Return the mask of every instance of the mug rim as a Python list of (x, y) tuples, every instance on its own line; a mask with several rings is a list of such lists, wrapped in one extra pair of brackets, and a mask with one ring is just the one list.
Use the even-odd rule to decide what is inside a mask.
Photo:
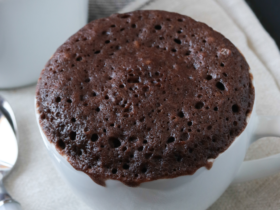
[[(206, 166), (202, 166), (198, 168), (197, 168), (193, 174), (181, 175), (175, 177), (167, 178), (161, 178), (149, 181), (142, 182), (141, 184), (133, 188), (141, 187), (139, 188), (141, 188), (143, 184), (148, 183), (152, 183), (181, 178), (179, 177), (193, 176), (198, 173), (198, 171), (204, 170), (201, 172), (211, 170), (212, 167), (215, 161), (223, 154), (236, 144), (237, 144), (237, 142), (245, 132), (245, 130), (249, 128), (249, 123), (252, 122), (252, 119), (254, 115), (256, 115), (256, 106), (255, 102), (256, 100), (254, 97), (254, 103), (251, 112), (247, 115), (246, 120), (246, 126), (240, 134), (234, 138), (234, 139), (228, 147), (222, 152), (217, 155), (217, 157), (208, 159), (207, 161), (210, 162), (211, 166), (208, 170)], [(84, 172), (82, 171), (77, 170), (69, 163), (67, 159), (68, 159), (67, 155), (60, 153), (57, 148), (53, 142), (50, 142), (41, 126), (39, 119), (39, 115), (36, 96), (35, 97), (35, 115), (37, 124), (39, 128), (40, 134), (45, 146), (46, 146), (49, 151), (49, 152), (53, 153), (54, 157), (59, 158), (58, 162), (63, 161), (66, 163), (67, 167), (74, 171), (78, 173), (84, 174), (90, 178), (90, 176)], [(131, 187), (126, 185), (119, 180), (111, 179), (106, 179), (105, 182), (105, 188), (107, 186), (107, 182), (110, 181), (118, 182), (127, 187)], [(251, 80), (255, 95), (256, 97), (256, 93), (255, 88), (253, 81), (253, 77)], [(97, 185), (99, 184), (95, 183), (92, 179), (90, 180)]]

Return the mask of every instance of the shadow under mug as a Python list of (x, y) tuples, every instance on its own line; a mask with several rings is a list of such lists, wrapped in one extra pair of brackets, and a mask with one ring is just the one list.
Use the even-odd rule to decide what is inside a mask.
[(64, 43), (67, 38), (78, 30), (87, 23), (88, 9), (88, 0), (23, 0), (0, 0), (0, 84), (0, 88), (13, 88), (31, 84), (36, 82), (42, 69), (43, 69), (46, 62), (60, 45)]

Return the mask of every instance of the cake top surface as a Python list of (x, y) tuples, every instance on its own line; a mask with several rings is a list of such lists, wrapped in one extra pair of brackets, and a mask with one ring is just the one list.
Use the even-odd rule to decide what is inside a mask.
[(40, 124), (49, 141), (55, 144), (60, 153), (65, 155), (75, 169), (86, 172), (97, 184), (105, 185), (105, 180), (110, 179), (118, 180), (130, 186), (137, 186), (143, 182), (192, 174), (199, 168), (209, 164), (208, 160), (215, 158), (222, 152), (226, 150), (233, 141), (246, 127), (246, 119), (252, 108), (254, 100), (254, 92), (247, 62), (238, 50), (228, 39), (205, 24), (179, 14), (162, 11), (136, 11), (131, 13), (117, 14), (91, 22), (67, 40), (55, 53), (45, 66), (37, 85), (37, 105), (40, 118)]

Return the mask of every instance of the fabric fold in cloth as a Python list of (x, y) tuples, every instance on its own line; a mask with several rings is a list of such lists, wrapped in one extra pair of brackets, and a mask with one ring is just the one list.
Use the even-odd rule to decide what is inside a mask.
[[(254, 78), (254, 83), (257, 93), (256, 97), (257, 113), (261, 115), (280, 115), (280, 109), (278, 105), (280, 102), (280, 94), (278, 86), (280, 87), (280, 59), (279, 52), (275, 43), (263, 28), (251, 10), (243, 0), (137, 0), (133, 1), (129, 0), (121, 0), (122, 4), (132, 2), (125, 7), (119, 12), (126, 12), (138, 9), (156, 9), (177, 12), (191, 17), (199, 21), (205, 22), (216, 30), (222, 33), (236, 45), (244, 55), (250, 65)], [(35, 95), (35, 86), (14, 90), (1, 90), (0, 94), (9, 100), (14, 111), (18, 122), (19, 133), (20, 137), (19, 141), (19, 159), (16, 167), (9, 177), (5, 180), (7, 188), (13, 197), (21, 203), (24, 210), (46, 210), (53, 209), (64, 210), (81, 209), (85, 210), (94, 209), (88, 207), (77, 198), (55, 169), (52, 164), (38, 130), (35, 117), (34, 99)], [(224, 194), (208, 209), (212, 210), (267, 209), (280, 209), (280, 203), (279, 199), (280, 193), (278, 189), (280, 184), (280, 174), (274, 176), (241, 184), (237, 184), (230, 186)], [(249, 149), (246, 159), (253, 159), (262, 157), (280, 152), (280, 140), (273, 138), (266, 138), (253, 144)]]

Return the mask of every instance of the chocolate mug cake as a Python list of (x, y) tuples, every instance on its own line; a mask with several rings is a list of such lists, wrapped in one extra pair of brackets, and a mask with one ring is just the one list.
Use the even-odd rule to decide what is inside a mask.
[(73, 167), (89, 175), (97, 183), (104, 186), (107, 179), (118, 180), (129, 186), (137, 186), (143, 182), (192, 174), (201, 167), (211, 167), (210, 161), (226, 150), (247, 125), (246, 119), (252, 110), (254, 99), (254, 89), (246, 60), (234, 45), (222, 35), (205, 24), (179, 14), (162, 11), (136, 11), (131, 13), (117, 14), (91, 22), (71, 37), (59, 48), (48, 62), (41, 74), (37, 87), (37, 105), (40, 116), (40, 124), (49, 141), (55, 144), (60, 153), (65, 156)]

